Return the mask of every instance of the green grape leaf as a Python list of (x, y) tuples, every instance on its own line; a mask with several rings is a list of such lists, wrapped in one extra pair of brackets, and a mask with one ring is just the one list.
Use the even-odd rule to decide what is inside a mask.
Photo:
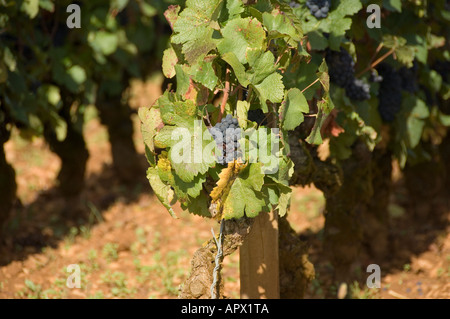
[[(39, 12), (39, 0), (25, 0), (24, 2), (23, 0), (21, 7), (21, 11), (25, 12), (31, 19), (35, 18)], [(6, 4), (1, 4), (4, 5)]]
[(249, 81), (254, 85), (261, 83), (262, 81), (277, 70), (277, 66), (275, 63), (275, 59), (271, 51), (267, 51), (262, 54), (251, 63), (250, 62), (251, 70), (247, 74)]
[(177, 218), (176, 214), (171, 206), (171, 204), (175, 198), (174, 192), (171, 187), (165, 184), (161, 179), (158, 173), (158, 168), (149, 167), (147, 171), (147, 178), (155, 194), (163, 205), (169, 212), (172, 217)]
[(209, 201), (208, 195), (206, 194), (204, 190), (202, 190), (199, 195), (198, 197), (194, 198), (189, 197), (187, 201), (181, 203), (181, 207), (186, 210), (187, 210), (191, 213), (204, 217), (212, 217), (209, 211), (208, 203)]
[(189, 68), (189, 66), (176, 64), (174, 70), (175, 68), (177, 87), (177, 94), (181, 97), (182, 97), (186, 94), (188, 90), (190, 85)]
[(213, 33), (217, 24), (217, 19), (220, 13), (223, 4), (223, 0), (210, 0), (206, 3), (202, 0), (186, 0), (186, 8), (181, 12), (173, 25), (173, 29), (175, 33), (172, 37), (172, 43), (182, 44), (182, 51), (188, 63), (192, 65), (197, 61), (202, 59), (208, 52), (216, 48), (216, 42), (213, 38)]
[[(195, 176), (193, 180), (190, 182), (186, 182), (181, 179), (176, 173), (173, 173), (174, 179), (174, 189), (179, 199), (180, 197), (179, 193), (186, 194), (192, 198), (197, 198), (200, 194), (201, 191), (203, 187), (203, 183), (207, 180), (206, 179), (205, 175), (199, 175)], [(178, 190), (179, 192), (176, 191)]]
[(328, 66), (327, 65), (324, 59), (319, 67), (319, 71), (316, 73), (323, 88), (324, 88), (325, 92), (328, 92), (330, 87), (329, 82)]
[(77, 65), (72, 65), (67, 71), (67, 73), (72, 80), (77, 84), (79, 85), (85, 82), (87, 78), (86, 71), (81, 66)]
[(263, 112), (268, 113), (268, 108), (266, 102), (268, 100), (274, 103), (278, 103), (282, 102), (284, 95), (284, 85), (282, 81), (282, 76), (278, 73), (273, 73), (265, 78), (260, 84), (254, 85), (254, 87), (259, 96)]
[(199, 83), (200, 83), (212, 91), (215, 87), (218, 81), (218, 77), (216, 75), (212, 65), (212, 62), (204, 62), (202, 61), (197, 64), (191, 68), (191, 75), (193, 76), (193, 80)]
[(300, 29), (298, 27), (299, 24), (297, 24), (290, 20), (288, 16), (278, 10), (274, 10), (271, 14), (266, 12), (262, 14), (263, 22), (264, 26), (266, 27), (269, 32), (269, 38), (275, 38), (283, 36), (287, 36), (298, 43), (301, 39), (302, 34)]
[(280, 110), (280, 118), (281, 124), (283, 129), (288, 130), (293, 130), (297, 127), (303, 122), (304, 118), (303, 113), (309, 113), (309, 105), (306, 99), (301, 91), (296, 88), (288, 90), (285, 96), (285, 99), (282, 104)]
[(119, 43), (119, 38), (117, 33), (113, 33), (101, 30), (100, 31), (90, 32), (88, 36), (88, 40), (90, 45), (95, 51), (100, 52), (105, 56), (109, 55), (113, 53), (117, 50)]
[(421, 139), (422, 134), (425, 123), (424, 119), (428, 118), (430, 114), (429, 110), (425, 102), (421, 100), (414, 96), (408, 95), (404, 100), (404, 105), (412, 108), (408, 116), (406, 124), (406, 131), (409, 148), (415, 148), (419, 143)]
[(309, 63), (304, 60), (299, 63), (298, 67), (293, 66), (289, 66), (288, 70), (283, 74), (283, 80), (287, 88), (291, 88), (296, 87), (301, 90), (305, 90), (302, 94), (304, 94), (306, 99), (309, 100), (314, 96), (316, 89), (320, 88), (320, 83), (316, 83), (311, 86), (307, 89), (306, 88), (317, 80), (317, 72), (319, 65), (320, 61), (315, 61), (318, 60), (314, 57)]
[(228, 52), (221, 55), (222, 59), (228, 63), (232, 68), (236, 77), (241, 85), (245, 87), (247, 87), (250, 83), (247, 77), (247, 75), (245, 71), (245, 67), (240, 63), (235, 54), (231, 52)]
[(231, 20), (237, 17), (243, 12), (244, 12), (243, 1), (241, 0), (228, 0), (226, 3), (226, 7), (228, 11), (229, 16), (228, 19)]
[(173, 31), (173, 26), (176, 21), (178, 18), (179, 13), (180, 9), (181, 9), (179, 5), (170, 5), (166, 11), (165, 10), (164, 15), (169, 24)]
[(328, 46), (328, 39), (324, 36), (322, 32), (320, 32), (317, 30), (313, 30), (307, 34), (310, 45), (313, 50), (323, 50), (327, 48)]
[(193, 119), (190, 121), (179, 121), (176, 126), (178, 128), (173, 131), (172, 137), (172, 145), (169, 151), (169, 158), (176, 173), (184, 182), (189, 182), (193, 181), (195, 176), (199, 174), (205, 174), (209, 168), (215, 165), (214, 149), (215, 143), (203, 121)]
[(383, 8), (385, 8), (390, 11), (393, 11), (402, 12), (402, 7), (401, 0), (383, 0)]
[(167, 125), (162, 127), (154, 137), (154, 147), (162, 149), (173, 146), (173, 144), (176, 142), (172, 139), (172, 135), (177, 128), (176, 126), (169, 126)]
[(292, 193), (292, 192), (291, 188), (290, 191), (281, 191), (279, 197), (278, 202), (278, 206), (277, 204), (276, 208), (278, 211), (279, 216), (281, 217), (285, 216), (288, 210), (288, 206), (289, 206)]
[(244, 129), (248, 128), (247, 127), (248, 112), (250, 108), (250, 104), (246, 101), (237, 101), (237, 104), (236, 109), (238, 122), (240, 127)]
[(338, 7), (329, 14), (333, 14), (333, 13), (342, 17), (346, 16), (350, 16), (355, 14), (360, 11), (363, 7), (361, 1), (362, 0), (346, 0), (340, 2)]
[(322, 126), (326, 119), (329, 114), (334, 107), (334, 106), (331, 100), (328, 92), (326, 92), (322, 100), (317, 102), (318, 111), (314, 125), (310, 135), (306, 138), (306, 142), (317, 145), (322, 143), (322, 139), (321, 130)]
[(178, 58), (173, 48), (171, 47), (164, 51), (163, 56), (162, 65), (162, 69), (163, 73), (166, 78), (172, 78), (176, 75), (175, 66), (178, 62)]
[(154, 155), (155, 149), (154, 138), (158, 131), (163, 125), (159, 109), (155, 108), (141, 107), (138, 111), (138, 116), (140, 120), (141, 124), (141, 134), (145, 145), (151, 153), (146, 153), (147, 159), (151, 165), (154, 165)]
[(222, 30), (223, 39), (218, 43), (217, 48), (222, 55), (229, 52), (233, 52), (241, 64), (249, 63), (247, 56), (248, 52), (256, 50), (261, 52), (265, 49), (264, 46), (265, 38), (266, 34), (260, 22), (256, 19), (248, 17), (249, 18), (237, 18), (228, 22)]
[(237, 178), (235, 179), (227, 196), (223, 204), (223, 218), (227, 219), (236, 218), (240, 218), (244, 216), (244, 214), (248, 217), (255, 217), (262, 211), (264, 206), (266, 206), (266, 201), (261, 192), (261, 189), (264, 183), (264, 175), (261, 170), (261, 163), (253, 163), (248, 165), (245, 169), (241, 171)]

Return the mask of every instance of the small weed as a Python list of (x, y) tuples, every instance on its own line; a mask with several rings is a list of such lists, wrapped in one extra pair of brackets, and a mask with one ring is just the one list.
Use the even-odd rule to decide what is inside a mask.
[(104, 245), (102, 252), (104, 258), (109, 262), (114, 261), (118, 259), (118, 244), (116, 243), (108, 243)]
[(64, 241), (65, 243), (65, 249), (69, 249), (71, 245), (75, 242), (75, 239), (79, 232), (78, 228), (74, 227), (71, 227), (69, 231), (69, 235), (65, 237)]
[(25, 287), (18, 291), (16, 294), (19, 298), (38, 299), (42, 299), (42, 289), (41, 285), (37, 284), (35, 284), (32, 280), (26, 279), (25, 280)]
[(136, 237), (139, 242), (143, 245), (145, 245), (147, 244), (146, 233), (144, 229), (140, 227), (138, 227), (135, 232)]
[(111, 294), (115, 297), (125, 297), (129, 298), (136, 293), (136, 288), (129, 289), (127, 286), (127, 280), (126, 275), (122, 272), (116, 272), (112, 273), (108, 270), (106, 273), (101, 276), (101, 281), (107, 284), (111, 287)]
[(365, 287), (366, 288), (362, 289), (357, 281), (354, 281), (350, 286), (350, 297), (353, 299), (375, 299), (377, 298), (378, 290), (376, 289)]

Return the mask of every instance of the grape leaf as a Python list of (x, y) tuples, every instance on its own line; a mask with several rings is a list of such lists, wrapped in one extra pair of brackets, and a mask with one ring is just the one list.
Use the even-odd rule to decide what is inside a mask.
[(149, 181), (152, 188), (156, 195), (163, 205), (169, 212), (172, 217), (177, 218), (175, 213), (171, 206), (171, 202), (175, 199), (174, 196), (174, 192), (171, 187), (165, 184), (161, 179), (158, 173), (158, 168), (149, 167), (147, 171), (147, 178)]
[(185, 182), (190, 182), (199, 174), (204, 174), (215, 164), (214, 149), (211, 147), (216, 145), (205, 124), (201, 120), (197, 121), (190, 121), (178, 122), (176, 134), (172, 135), (173, 143), (169, 151), (169, 156), (173, 168), (178, 176)]
[(277, 66), (275, 63), (275, 59), (271, 51), (267, 51), (262, 54), (251, 63), (250, 62), (251, 69), (247, 72), (247, 76), (250, 82), (254, 85), (261, 83), (262, 81), (277, 70)]
[(313, 128), (310, 134), (306, 139), (308, 143), (317, 145), (322, 143), (321, 128), (327, 117), (331, 111), (334, 107), (334, 106), (331, 100), (328, 92), (326, 92), (322, 100), (317, 102), (317, 105), (319, 109), (316, 118)]
[(244, 12), (243, 1), (241, 0), (227, 0), (226, 6), (228, 11), (229, 16), (228, 19), (231, 20), (237, 17), (243, 12)]
[(214, 89), (218, 81), (218, 79), (212, 66), (212, 62), (204, 62), (202, 61), (197, 64), (191, 68), (191, 74), (196, 82), (198, 82), (202, 84), (206, 87), (211, 90), (215, 90)]
[(309, 106), (307, 101), (302, 92), (296, 88), (288, 90), (285, 96), (285, 100), (283, 102), (280, 109), (280, 113), (281, 121), (283, 129), (288, 130), (293, 130), (303, 122), (304, 118), (303, 113), (309, 113)]
[(211, 217), (208, 206), (209, 199), (207, 194), (202, 190), (199, 195), (198, 197), (194, 198), (189, 197), (187, 201), (181, 203), (182, 208), (187, 210), (191, 213), (204, 217)]
[(176, 64), (174, 68), (176, 73), (177, 89), (177, 93), (180, 97), (184, 96), (187, 92), (189, 88), (190, 83), (189, 70), (188, 66)]
[(170, 48), (166, 49), (163, 54), (162, 66), (162, 70), (165, 77), (169, 78), (173, 78), (176, 74), (175, 67), (178, 61), (178, 59), (174, 50), (171, 46)]
[(286, 36), (290, 37), (293, 41), (300, 42), (302, 34), (297, 25), (292, 22), (287, 16), (278, 10), (274, 10), (272, 13), (266, 13), (268, 12), (262, 14), (264, 26), (268, 29), (269, 33), (269, 38), (274, 38), (282, 36)]
[(223, 204), (223, 218), (227, 219), (234, 218), (240, 218), (244, 216), (244, 214), (248, 217), (255, 217), (262, 211), (264, 206), (266, 206), (266, 201), (261, 192), (261, 189), (264, 183), (264, 175), (261, 171), (261, 163), (252, 163), (245, 168), (238, 176), (232, 185), (230, 191)]
[(222, 59), (228, 63), (233, 69), (235, 75), (239, 82), (242, 86), (247, 87), (250, 83), (247, 77), (247, 75), (245, 71), (245, 67), (240, 63), (235, 54), (231, 52), (228, 52), (221, 55)]
[(274, 103), (278, 103), (282, 102), (284, 94), (284, 85), (282, 81), (282, 76), (278, 73), (273, 73), (265, 78), (260, 84), (254, 85), (254, 87), (259, 96), (263, 112), (268, 113), (268, 108), (266, 102), (268, 100)]
[(159, 110), (155, 107), (156, 108), (141, 107), (138, 111), (138, 116), (140, 120), (141, 124), (141, 132), (145, 146), (149, 149), (151, 153), (147, 153), (147, 159), (150, 163), (150, 164), (154, 163), (154, 158), (153, 154), (155, 150), (154, 138), (158, 131), (163, 125)]
[(206, 4), (204, 0), (186, 0), (186, 7), (179, 15), (173, 25), (173, 29), (175, 33), (172, 37), (172, 43), (182, 44), (182, 51), (188, 63), (192, 64), (201, 59), (210, 51), (216, 48), (216, 42), (213, 38), (214, 26), (220, 13), (223, 4), (223, 0), (209, 0)]
[(406, 132), (408, 140), (408, 146), (411, 148), (415, 148), (419, 143), (421, 139), (422, 134), (425, 123), (424, 119), (430, 116), (429, 110), (426, 104), (421, 100), (414, 96), (408, 95), (403, 103), (409, 107), (412, 107), (411, 111), (407, 119), (407, 127)]
[(166, 11), (165, 10), (164, 15), (169, 24), (173, 31), (173, 26), (176, 21), (177, 20), (180, 9), (181, 9), (179, 5), (170, 5)]
[(390, 11), (395, 11), (400, 12), (402, 11), (402, 7), (401, 0), (383, 0), (383, 7)]
[(264, 45), (266, 34), (260, 22), (256, 19), (248, 17), (249, 18), (237, 18), (228, 22), (222, 30), (223, 39), (218, 43), (217, 48), (222, 55), (228, 52), (234, 53), (241, 64), (248, 63), (247, 52), (253, 50), (257, 50), (261, 51), (264, 50)]
[(250, 104), (246, 101), (237, 101), (236, 111), (237, 113), (237, 117), (239, 125), (241, 128), (246, 129), (247, 127), (247, 121), (248, 111), (250, 108)]

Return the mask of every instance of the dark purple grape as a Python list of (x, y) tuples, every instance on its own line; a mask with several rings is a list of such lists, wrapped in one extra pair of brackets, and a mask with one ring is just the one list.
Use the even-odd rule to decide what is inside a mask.
[[(231, 114), (228, 114), (223, 120), (210, 129), (210, 132), (216, 142), (218, 149), (223, 152), (221, 157), (219, 153), (217, 156), (217, 163), (224, 165), (227, 163), (231, 162), (240, 157), (237, 152), (240, 147), (239, 140), (241, 136), (241, 130), (239, 127), (237, 119), (233, 118)], [(243, 154), (241, 151), (239, 154)]]
[(363, 80), (357, 79), (356, 78), (344, 89), (346, 90), (346, 94), (350, 99), (355, 100), (361, 100), (359, 101), (370, 99), (370, 86), (362, 81)]
[(353, 59), (349, 53), (342, 48), (340, 51), (327, 50), (326, 55), (326, 60), (329, 70), (330, 81), (336, 84), (341, 87), (345, 87), (353, 82), (354, 76), (354, 63)]
[(331, 2), (331, 0), (308, 0), (307, 2), (306, 0), (306, 5), (310, 11), (312, 15), (314, 15), (317, 19), (326, 18), (328, 14), (329, 9)]
[(384, 78), (380, 84), (379, 93), (379, 104), (378, 108), (381, 118), (386, 122), (390, 122), (394, 121), (396, 115), (399, 111), (401, 107), (402, 101), (402, 80), (400, 76), (396, 70), (392, 68), (389, 64), (384, 63), (379, 65), (377, 69), (379, 74)]

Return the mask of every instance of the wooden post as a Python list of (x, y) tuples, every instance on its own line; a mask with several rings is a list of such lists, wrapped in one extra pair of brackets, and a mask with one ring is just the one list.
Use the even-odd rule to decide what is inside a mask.
[(240, 294), (242, 299), (280, 299), (279, 276), (279, 262), (278, 239), (278, 222), (277, 213), (272, 211), (268, 213), (261, 213), (256, 217), (249, 234), (245, 239), (240, 249)]

